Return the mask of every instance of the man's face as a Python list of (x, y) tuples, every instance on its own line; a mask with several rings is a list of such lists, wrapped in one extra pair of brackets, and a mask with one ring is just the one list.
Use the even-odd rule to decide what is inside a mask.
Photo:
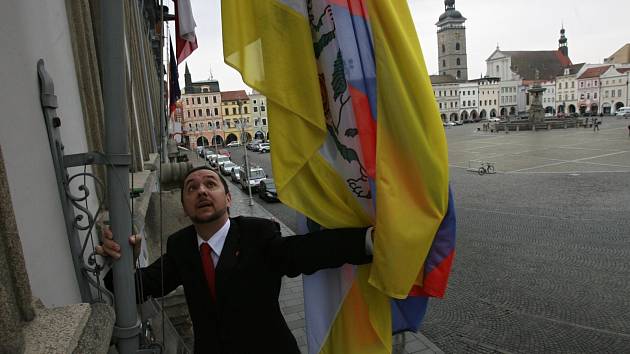
[(209, 170), (199, 170), (190, 174), (185, 180), (182, 201), (184, 212), (195, 224), (210, 223), (227, 215), (227, 210), (231, 205), (231, 198), (230, 193), (226, 194), (222, 183), (216, 172)]

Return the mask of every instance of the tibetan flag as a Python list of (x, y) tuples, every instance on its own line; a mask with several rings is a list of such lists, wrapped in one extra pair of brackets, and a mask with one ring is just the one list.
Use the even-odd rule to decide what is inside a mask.
[(197, 47), (197, 40), (195, 32), (196, 23), (193, 17), (190, 0), (173, 0), (175, 7), (176, 46), (176, 54), (178, 64), (184, 61)]
[(274, 138), (272, 165), (280, 200), (305, 216), (301, 228), (307, 230), (375, 225), (374, 262), (369, 265), (324, 270), (303, 278), (309, 353), (391, 353), (392, 332), (417, 329), (425, 309), (427, 296), (443, 296), (454, 252), (455, 218), (449, 191), (446, 139), (414, 26), (405, 0), (222, 0), (222, 13), (225, 62), (239, 71), (247, 84), (267, 97), (270, 129)]
[(171, 115), (176, 109), (176, 102), (180, 99), (181, 95), (181, 91), (179, 85), (179, 79), (177, 62), (175, 56), (173, 49), (172, 43), (169, 39), (170, 54), (169, 73), (169, 108)]

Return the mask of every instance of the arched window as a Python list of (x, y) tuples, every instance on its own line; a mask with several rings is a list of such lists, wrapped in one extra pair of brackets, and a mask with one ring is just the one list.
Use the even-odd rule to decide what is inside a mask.
[(459, 69), (457, 72), (457, 78), (460, 78), (461, 76), (461, 72)]
[(497, 65), (496, 68), (496, 74), (499, 75), (500, 69), (499, 65)]
[(446, 61), (444, 59), (442, 62), (443, 67), (447, 66), (446, 65)]
[(460, 50), (460, 44), (458, 41), (455, 46), (456, 51), (457, 50)]
[(445, 45), (443, 44), (442, 43), (441, 47), (443, 54), (445, 51)]
[(459, 65), (461, 65), (461, 61), (460, 58), (457, 58), (456, 60), (456, 64)]

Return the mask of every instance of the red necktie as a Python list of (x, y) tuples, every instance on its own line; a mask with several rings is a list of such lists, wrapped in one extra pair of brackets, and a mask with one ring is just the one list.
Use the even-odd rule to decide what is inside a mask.
[(216, 298), (215, 281), (215, 272), (214, 265), (211, 254), (212, 250), (208, 243), (203, 242), (200, 247), (201, 258), (204, 270), (205, 277), (207, 281), (208, 288), (212, 296), (213, 300)]

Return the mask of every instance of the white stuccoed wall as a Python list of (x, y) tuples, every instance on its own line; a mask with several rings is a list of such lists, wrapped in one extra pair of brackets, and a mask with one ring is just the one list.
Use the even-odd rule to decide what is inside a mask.
[(2, 52), (0, 59), (0, 105), (3, 109), (0, 125), (0, 136), (14, 208), (33, 294), (41, 299), (47, 307), (81, 302), (71, 258), (46, 130), (40, 105), (36, 64), (39, 58), (43, 58), (55, 84), (55, 92), (59, 100), (58, 113), (62, 120), (62, 138), (66, 147), (66, 154), (85, 152), (87, 147), (66, 11), (64, 0), (23, 0), (11, 1), (11, 5), (0, 13), (0, 45)]

